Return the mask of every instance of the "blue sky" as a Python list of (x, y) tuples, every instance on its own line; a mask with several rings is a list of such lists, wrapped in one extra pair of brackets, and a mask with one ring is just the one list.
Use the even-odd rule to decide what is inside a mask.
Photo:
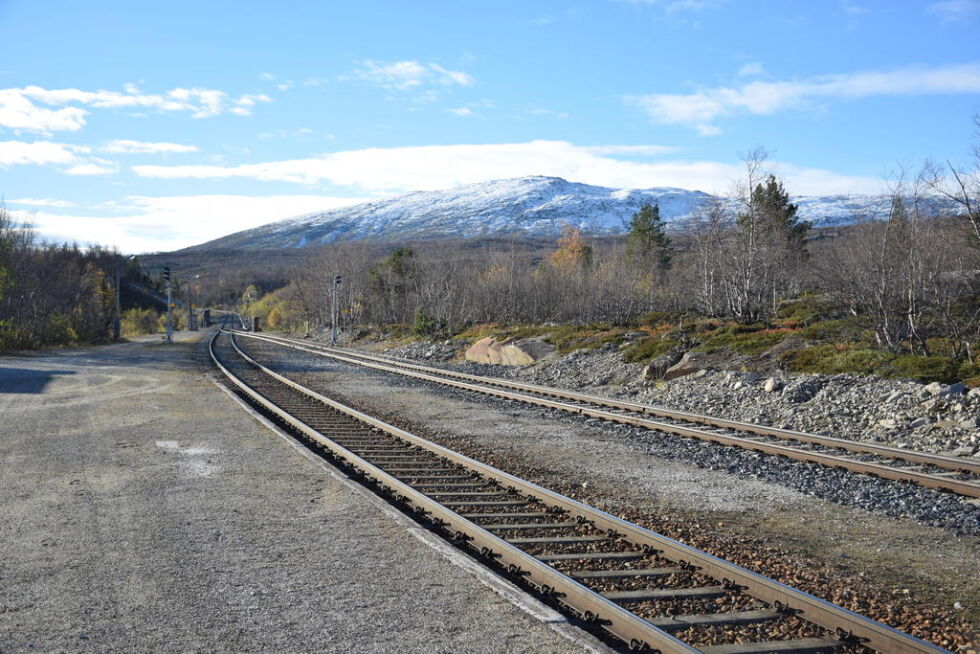
[(0, 0), (0, 192), (15, 215), (31, 219), (45, 237), (102, 243), (133, 252), (181, 247), (277, 219), (393, 194), (529, 174), (558, 175), (574, 181), (622, 187), (675, 186), (723, 193), (740, 173), (739, 155), (761, 144), (771, 151), (774, 164), (793, 194), (874, 193), (899, 167), (916, 167), (927, 157), (965, 161), (970, 153), (974, 114), (980, 111), (980, 0), (891, 1), (599, 0), (572, 2), (183, 2)]

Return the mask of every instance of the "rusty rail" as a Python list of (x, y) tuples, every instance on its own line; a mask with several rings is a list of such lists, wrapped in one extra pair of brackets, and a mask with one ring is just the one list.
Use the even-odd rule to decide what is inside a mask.
[[(766, 453), (899, 481), (908, 481), (930, 488), (949, 491), (969, 497), (980, 498), (980, 483), (915, 470), (909, 468), (853, 459), (841, 455), (802, 449), (783, 444), (762, 442), (741, 436), (714, 432), (637, 416), (647, 415), (745, 432), (790, 442), (801, 442), (915, 464), (924, 464), (975, 475), (980, 473), (980, 462), (898, 448), (876, 445), (687, 413), (543, 386), (485, 377), (391, 360), (376, 356), (317, 346), (296, 340), (248, 333), (244, 336), (366, 367), (462, 389), (582, 415)], [(583, 403), (579, 405), (548, 399), (550, 397)], [(625, 414), (594, 407), (621, 409)]]
[[(263, 366), (241, 350), (231, 334), (231, 345), (242, 359), (269, 378), (309, 398), (375, 429), (430, 453), (554, 509), (563, 514), (594, 525), (598, 528), (684, 566), (693, 566), (706, 574), (784, 611), (794, 613), (839, 635), (843, 642), (860, 643), (877, 651), (898, 654), (946, 651), (935, 646), (793, 588), (546, 489), (426, 440), (330, 399)], [(274, 404), (223, 365), (215, 352), (216, 333), (209, 345), (212, 358), (217, 366), (241, 391), (272, 413), (388, 489), (406, 508), (436, 519), (463, 540), (512, 571), (521, 571), (530, 583), (549, 592), (578, 615), (585, 616), (634, 648), (667, 652), (733, 652), (741, 650), (718, 646), (696, 649), (574, 580), (381, 469)], [(793, 640), (781, 644), (792, 646)]]

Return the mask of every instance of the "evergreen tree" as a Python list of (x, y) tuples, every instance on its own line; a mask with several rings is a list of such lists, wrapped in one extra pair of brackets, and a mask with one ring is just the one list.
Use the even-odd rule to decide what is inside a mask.
[[(777, 238), (784, 236), (791, 248), (801, 252), (805, 250), (804, 239), (812, 224), (807, 221), (800, 220), (797, 216), (798, 206), (791, 203), (782, 182), (770, 173), (764, 184), (760, 183), (752, 190), (750, 202), (750, 211), (739, 216), (739, 225), (744, 228), (751, 227)], [(748, 226), (749, 221), (756, 223)]]
[(670, 241), (665, 232), (665, 223), (661, 217), (658, 204), (644, 206), (632, 216), (627, 228), (627, 248), (628, 256), (635, 262), (646, 262), (654, 258), (659, 269), (666, 269), (669, 265), (671, 256), (669, 251)]

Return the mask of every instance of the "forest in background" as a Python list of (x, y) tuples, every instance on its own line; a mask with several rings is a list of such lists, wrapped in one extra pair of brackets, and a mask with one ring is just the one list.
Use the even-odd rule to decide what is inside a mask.
[[(341, 327), (351, 332), (369, 326), (391, 335), (437, 339), (486, 335), (540, 335), (567, 349), (624, 341), (628, 332), (644, 331), (647, 335), (626, 352), (632, 360), (643, 361), (676, 349), (729, 350), (755, 356), (778, 348), (780, 365), (788, 369), (827, 372), (865, 372), (927, 380), (980, 379), (980, 219), (975, 202), (977, 186), (942, 186), (936, 169), (927, 167), (914, 178), (894, 183), (889, 215), (857, 217), (855, 224), (841, 229), (816, 231), (799, 218), (781, 181), (766, 169), (764, 156), (746, 159), (746, 177), (732, 193), (736, 202), (705, 203), (690, 219), (668, 231), (655, 206), (636, 214), (621, 239), (591, 239), (569, 226), (546, 253), (512, 239), (481, 248), (461, 243), (423, 243), (379, 250), (376, 244), (340, 243), (314, 252), (286, 286), (265, 294), (251, 286), (239, 308), (248, 315), (259, 315), (272, 330), (309, 331), (329, 325), (331, 279), (342, 276), (339, 298)], [(936, 215), (922, 197), (941, 191), (961, 201), (958, 215)]]

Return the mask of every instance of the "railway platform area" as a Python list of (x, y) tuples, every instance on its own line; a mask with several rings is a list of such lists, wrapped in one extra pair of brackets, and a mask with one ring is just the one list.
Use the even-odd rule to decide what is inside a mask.
[(387, 506), (287, 440), (275, 436), (210, 379), (200, 361), (201, 343), (181, 338), (171, 347), (154, 340), (93, 348), (55, 350), (0, 360), (0, 652), (61, 651), (73, 652), (144, 651), (586, 652), (594, 643), (571, 640), (560, 616), (532, 600), (521, 608), (459, 563), (459, 554), (434, 550), (421, 528), (408, 526)]

